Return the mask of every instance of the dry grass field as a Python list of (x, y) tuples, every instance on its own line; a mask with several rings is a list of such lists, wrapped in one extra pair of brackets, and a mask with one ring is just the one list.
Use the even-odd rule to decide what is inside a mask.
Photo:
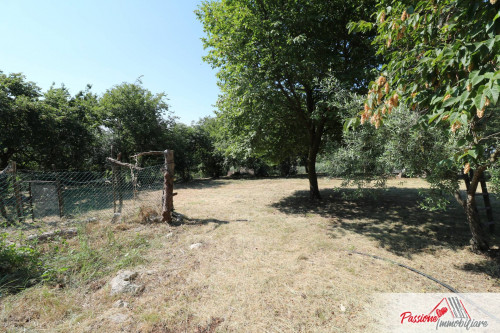
[[(180, 185), (176, 190), (175, 210), (185, 216), (185, 223), (177, 227), (131, 222), (117, 224), (101, 221), (86, 224), (79, 232), (85, 235), (87, 247), (108, 258), (108, 264), (94, 265), (84, 277), (80, 271), (78, 277), (60, 284), (39, 284), (18, 293), (0, 298), (0, 331), (83, 332), (354, 332), (373, 331), (371, 311), (375, 294), (385, 292), (448, 292), (444, 287), (422, 276), (394, 264), (349, 252), (353, 250), (379, 256), (411, 266), (444, 282), (463, 292), (500, 292), (500, 265), (498, 260), (471, 253), (467, 248), (469, 234), (462, 210), (457, 207), (446, 212), (429, 213), (418, 208), (418, 189), (427, 186), (424, 180), (395, 179), (389, 181), (387, 191), (380, 193), (377, 199), (344, 200), (341, 194), (353, 189), (333, 190), (341, 184), (339, 180), (320, 178), (323, 200), (319, 205), (308, 202), (307, 178), (279, 179), (231, 179), (198, 181)], [(137, 281), (146, 287), (139, 295), (110, 295), (109, 282), (122, 267), (140, 272)], [(82, 249), (82, 237), (67, 240), (66, 249)], [(128, 303), (127, 307), (116, 308), (112, 305), (120, 299)], [(493, 213), (500, 214), (496, 200)], [(190, 249), (194, 243), (201, 243), (201, 247)], [(493, 237), (492, 244), (499, 244), (498, 239)]]

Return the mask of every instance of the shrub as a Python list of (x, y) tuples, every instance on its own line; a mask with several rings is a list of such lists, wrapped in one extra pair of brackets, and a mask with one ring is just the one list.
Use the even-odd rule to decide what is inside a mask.
[(18, 246), (14, 243), (7, 242), (7, 234), (3, 233), (0, 236), (0, 293), (19, 290), (23, 289), (39, 281), (42, 271), (41, 254), (37, 249), (27, 246)]

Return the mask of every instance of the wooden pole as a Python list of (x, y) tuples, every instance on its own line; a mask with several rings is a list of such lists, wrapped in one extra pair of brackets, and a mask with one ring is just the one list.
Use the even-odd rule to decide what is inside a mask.
[[(123, 186), (122, 171), (120, 166), (117, 166), (117, 171), (118, 169), (117, 176), (117, 180), (118, 195), (119, 205), (118, 212), (120, 213), (122, 212), (123, 202), (123, 197), (122, 188)], [(123, 153), (119, 153), (117, 157), (117, 159), (120, 163), (121, 162), (122, 154)]]
[(21, 222), (23, 218), (22, 200), (20, 191), (19, 184), (17, 181), (17, 167), (16, 162), (12, 161), (11, 164), (13, 186), (16, 199), (16, 210), (19, 221)]
[(112, 164), (112, 177), (113, 177), (112, 181), (113, 199), (113, 212), (116, 213), (116, 203), (117, 197), (116, 193), (117, 177), (117, 171), (116, 173), (117, 166), (114, 164)]
[(172, 223), (173, 201), (173, 194), (174, 172), (175, 167), (174, 158), (174, 151), (168, 149), (164, 151), (165, 164), (164, 167), (164, 181), (162, 213), (162, 221), (170, 224)]

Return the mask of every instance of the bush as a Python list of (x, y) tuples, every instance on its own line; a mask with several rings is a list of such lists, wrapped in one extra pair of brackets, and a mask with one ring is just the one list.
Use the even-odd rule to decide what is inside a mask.
[(0, 293), (7, 291), (14, 291), (23, 289), (37, 282), (41, 276), (43, 266), (41, 262), (41, 253), (35, 248), (24, 246), (16, 246), (16, 244), (7, 242), (6, 238), (7, 234), (3, 233), (0, 236)]

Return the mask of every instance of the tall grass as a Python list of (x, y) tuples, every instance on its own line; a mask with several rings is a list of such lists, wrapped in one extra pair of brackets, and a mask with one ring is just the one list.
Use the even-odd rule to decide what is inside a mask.
[(35, 243), (19, 246), (13, 243), (7, 243), (6, 234), (0, 234), (0, 295), (15, 293), (33, 285), (40, 283), (52, 285), (58, 284), (62, 286), (75, 287), (97, 280), (120, 269), (135, 266), (145, 262), (143, 255), (145, 249), (149, 247), (149, 240), (139, 234), (117, 237), (110, 226), (99, 229), (95, 228), (90, 232), (84, 227), (80, 227), (77, 239), (69, 241), (62, 238), (54, 240), (47, 244), (39, 244)]

